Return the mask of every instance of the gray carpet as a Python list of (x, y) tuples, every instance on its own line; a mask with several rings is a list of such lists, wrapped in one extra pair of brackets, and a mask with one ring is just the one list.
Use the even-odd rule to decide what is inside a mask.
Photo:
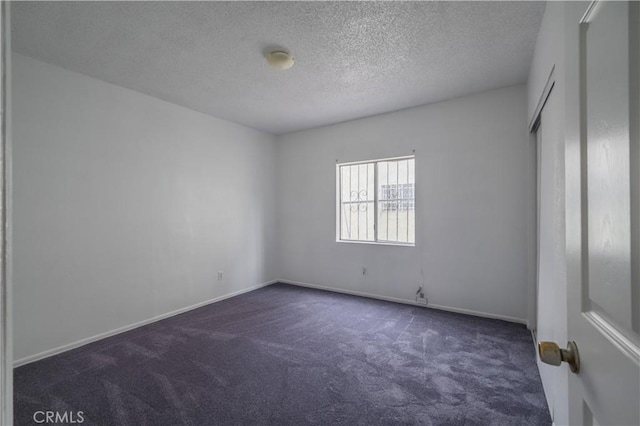
[(15, 419), (17, 426), (34, 424), (33, 415), (35, 411), (83, 412), (84, 425), (299, 425), (310, 424), (333, 425), (419, 424), (430, 425), (551, 425), (535, 360), (534, 347), (530, 333), (523, 325), (285, 285), (277, 284), (208, 306), (15, 369)]

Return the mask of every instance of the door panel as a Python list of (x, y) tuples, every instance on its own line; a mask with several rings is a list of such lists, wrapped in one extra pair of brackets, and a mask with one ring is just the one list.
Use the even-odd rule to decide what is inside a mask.
[(580, 374), (571, 374), (569, 382), (569, 424), (640, 425), (640, 358), (638, 312), (638, 187), (640, 183), (637, 172), (640, 161), (638, 154), (638, 62), (640, 55), (638, 48), (639, 6), (637, 2), (601, 2), (585, 7), (584, 3), (566, 3), (565, 57), (566, 107), (566, 225), (568, 296), (568, 337), (577, 343), (581, 361)]
[(632, 289), (630, 261), (630, 221), (629, 90), (629, 51), (622, 47), (628, 45), (629, 35), (628, 4), (614, 2), (600, 4), (592, 14), (591, 20), (583, 32), (585, 59), (583, 70), (586, 86), (587, 173), (588, 245), (587, 254), (588, 276), (582, 281), (587, 302), (583, 309), (587, 312), (598, 313), (612, 327), (629, 336), (633, 336), (631, 317)]

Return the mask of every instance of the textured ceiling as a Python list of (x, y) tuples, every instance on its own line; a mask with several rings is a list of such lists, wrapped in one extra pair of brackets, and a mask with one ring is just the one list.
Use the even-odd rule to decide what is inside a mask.
[[(16, 52), (209, 114), (261, 130), (277, 134), (329, 124), (433, 102), (467, 94), (525, 82), (544, 8), (541, 2), (13, 2), (12, 7), (12, 44)], [(273, 70), (264, 61), (264, 53), (276, 47), (289, 49), (296, 58), (296, 66), (286, 71)]]

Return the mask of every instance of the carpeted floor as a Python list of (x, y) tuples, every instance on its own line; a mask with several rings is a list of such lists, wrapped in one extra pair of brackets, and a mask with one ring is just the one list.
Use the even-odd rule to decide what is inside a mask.
[(33, 414), (38, 411), (83, 412), (84, 425), (245, 425), (262, 424), (285, 425), (390, 425), (394, 424), (455, 425), (551, 425), (535, 360), (535, 353), (530, 332), (522, 325), (316, 290), (277, 284), (208, 306), (15, 369), (15, 425), (34, 425)]

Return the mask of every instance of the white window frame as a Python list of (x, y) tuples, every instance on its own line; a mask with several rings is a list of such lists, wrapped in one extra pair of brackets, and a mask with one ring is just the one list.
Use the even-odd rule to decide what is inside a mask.
[[(355, 244), (366, 244), (390, 246), (415, 247), (417, 240), (417, 225), (414, 212), (414, 243), (401, 242), (397, 242), (386, 240), (378, 240), (378, 163), (381, 162), (414, 159), (414, 185), (413, 189), (414, 211), (417, 211), (416, 172), (415, 154), (410, 155), (359, 161), (336, 163), (336, 242), (340, 243)], [(344, 166), (360, 165), (362, 164), (374, 164), (374, 199), (373, 203), (374, 207), (374, 235), (375, 239), (373, 241), (355, 240), (341, 239), (341, 207), (342, 203), (341, 196), (342, 192), (340, 170)]]

